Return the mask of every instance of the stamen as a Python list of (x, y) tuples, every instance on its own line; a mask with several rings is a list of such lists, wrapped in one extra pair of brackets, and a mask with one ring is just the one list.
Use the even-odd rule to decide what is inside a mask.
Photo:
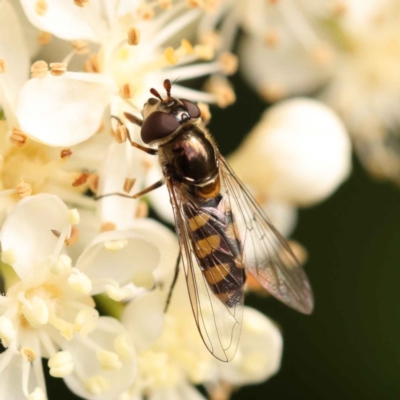
[(117, 354), (110, 351), (103, 350), (99, 350), (96, 355), (101, 369), (106, 370), (118, 370), (122, 368), (122, 363), (119, 359), (118, 355)]
[(8, 250), (3, 250), (1, 254), (1, 259), (2, 263), (10, 265), (14, 265), (17, 260), (17, 259), (16, 255), (12, 249), (6, 249)]
[(202, 119), (205, 124), (208, 124), (211, 118), (211, 111), (210, 113), (209, 105), (205, 103), (198, 103), (197, 105), (200, 110)]
[(223, 52), (219, 57), (219, 61), (221, 65), (222, 72), (227, 75), (232, 75), (237, 71), (238, 65), (238, 57), (233, 54), (229, 52)]
[(89, 178), (90, 174), (89, 172), (83, 172), (73, 181), (72, 186), (74, 187), (78, 187), (86, 183), (88, 178)]
[(89, 189), (95, 194), (97, 193), (99, 181), (99, 175), (98, 173), (94, 173), (90, 175), (87, 181), (88, 187), (89, 185)]
[(280, 41), (280, 37), (277, 30), (272, 28), (270, 28), (266, 33), (264, 38), (264, 42), (267, 47), (274, 48), (277, 46)]
[(135, 286), (140, 287), (142, 287), (149, 290), (153, 288), (155, 284), (154, 278), (152, 274), (148, 272), (137, 272), (134, 276), (132, 280)]
[(117, 282), (113, 282), (112, 284), (109, 284), (105, 286), (105, 290), (109, 298), (110, 298), (115, 301), (119, 302), (124, 300), (132, 296), (133, 292), (129, 286), (121, 287), (120, 288)]
[(348, 9), (348, 5), (342, 0), (337, 0), (333, 5), (332, 10), (332, 14), (337, 17), (341, 17), (347, 13)]
[(12, 130), (10, 138), (10, 142), (17, 146), (18, 147), (23, 147), (25, 144), (27, 140), (27, 136), (21, 129), (17, 127), (13, 127)]
[(74, 0), (75, 5), (77, 5), (79, 7), (85, 7), (89, 5), (90, 4), (90, 0)]
[(60, 351), (54, 355), (49, 359), (48, 364), (49, 369), (50, 367), (49, 374), (56, 378), (63, 378), (71, 374), (74, 369), (74, 365), (72, 356), (70, 352), (66, 351)]
[(311, 51), (311, 55), (313, 59), (318, 65), (322, 65), (323, 66), (328, 64), (332, 61), (333, 57), (333, 53), (329, 46), (325, 44), (319, 44), (318, 46), (314, 47)]
[(19, 197), (20, 198), (22, 199), (23, 198), (31, 195), (32, 193), (32, 188), (30, 184), (29, 183), (25, 183), (22, 178), (21, 181), (16, 187), (16, 192)]
[(219, 77), (212, 77), (206, 82), (205, 87), (206, 91), (215, 95), (217, 103), (219, 107), (224, 108), (230, 105), (235, 102), (236, 98), (235, 94), (231, 86), (225, 78)]
[(35, 12), (40, 16), (44, 16), (46, 13), (48, 9), (48, 5), (46, 0), (37, 0), (35, 4)]
[(54, 76), (60, 76), (64, 74), (67, 70), (67, 64), (65, 63), (50, 63), (50, 73)]
[(68, 341), (72, 340), (74, 332), (76, 331), (76, 327), (72, 324), (65, 321), (54, 314), (52, 314), (49, 319), (49, 324), (59, 331), (60, 335), (66, 339)]
[(81, 294), (86, 295), (90, 293), (92, 289), (92, 283), (90, 279), (83, 273), (76, 270), (75, 272), (71, 274), (68, 278), (68, 283), (72, 290), (73, 290), (77, 293)]
[(8, 317), (4, 316), (0, 316), (0, 339), (3, 345), (3, 346), (7, 348), (10, 344), (16, 337), (16, 331), (11, 320)]
[(199, 59), (208, 61), (214, 58), (214, 48), (211, 46), (204, 44), (199, 44), (194, 47), (195, 53)]
[(21, 349), (21, 353), (25, 361), (26, 361), (29, 363), (30, 363), (34, 362), (36, 358), (36, 354), (34, 350), (32, 348), (24, 347)]
[(116, 230), (116, 224), (112, 222), (105, 222), (101, 225), (100, 230), (100, 232), (104, 232)]
[[(95, 330), (97, 325), (97, 321), (99, 317), (99, 312), (93, 308), (87, 307), (80, 310), (76, 316), (74, 322), (77, 327), (79, 332), (82, 336), (86, 336), (90, 333)], [(82, 307), (81, 303), (79, 307)]]
[(128, 240), (124, 239), (122, 240), (117, 240), (104, 242), (104, 247), (107, 251), (114, 252), (118, 251), (122, 249), (128, 245)]
[(138, 7), (137, 10), (138, 16), (143, 19), (146, 20), (151, 20), (154, 16), (154, 11), (150, 6), (145, 3), (141, 3)]
[(46, 396), (44, 392), (40, 387), (36, 387), (33, 392), (32, 392), (27, 396), (27, 400), (46, 400)]
[(140, 201), (137, 207), (135, 217), (139, 219), (142, 218), (144, 218), (148, 216), (149, 210), (148, 204), (144, 201)]
[(136, 179), (134, 178), (125, 178), (124, 184), (123, 186), (123, 190), (127, 193), (129, 193), (133, 187), (136, 181)]
[(51, 33), (42, 31), (42, 33), (41, 31), (37, 37), (37, 41), (39, 45), (43, 46), (47, 45), (51, 42), (52, 38), (52, 34)]
[(205, 33), (200, 36), (199, 41), (200, 44), (205, 45), (215, 50), (220, 48), (221, 44), (221, 38), (219, 33), (215, 31), (212, 31)]
[(140, 40), (140, 35), (141, 33), (139, 29), (135, 27), (130, 27), (127, 32), (128, 39), (127, 40), (128, 45), (135, 46), (139, 44)]
[(172, 7), (172, 0), (159, 0), (159, 6), (161, 9), (168, 10)]
[(70, 209), (69, 211), (68, 209), (67, 215), (68, 223), (72, 225), (74, 225), (79, 224), (80, 218), (79, 211), (76, 209)]
[(173, 65), (177, 64), (179, 60), (177, 56), (173, 47), (167, 47), (164, 52), (164, 57), (167, 62), (172, 65)]
[(71, 269), (72, 267), (72, 261), (70, 257), (64, 254), (61, 254), (57, 260), (51, 264), (50, 269), (51, 272), (57, 275), (61, 275), (65, 273)]
[(98, 55), (96, 54), (91, 54), (88, 59), (89, 60), (86, 60), (84, 64), (83, 69), (85, 72), (98, 73), (100, 73), (102, 70), (101, 63)]
[(272, 83), (266, 85), (260, 90), (260, 94), (266, 101), (271, 102), (275, 102), (282, 99), (286, 94), (286, 91), (283, 86), (277, 83), (272, 84)]
[(75, 40), (77, 41), (72, 41), (72, 45), (73, 49), (76, 54), (81, 55), (88, 54), (89, 52), (88, 42), (81, 40)]
[(31, 78), (41, 78), (46, 76), (48, 71), (49, 70), (48, 65), (45, 61), (37, 61), (31, 65)]
[(125, 334), (120, 334), (115, 338), (114, 343), (114, 348), (120, 359), (125, 360), (123, 359), (128, 359), (131, 355), (133, 351), (133, 347), (128, 338)]
[(3, 73), (7, 72), (6, 71), (6, 64), (4, 59), (0, 59), (0, 74)]
[(126, 126), (122, 124), (118, 123), (116, 130), (112, 130), (113, 135), (117, 143), (122, 143), (126, 141), (128, 136), (128, 130)]
[(65, 149), (61, 150), (60, 155), (60, 156), (62, 159), (66, 159), (70, 158), (73, 153), (72, 153), (71, 149), (67, 148), (69, 149)]
[(121, 98), (125, 100), (132, 98), (135, 92), (135, 87), (131, 84), (127, 83), (123, 85), (122, 85), (119, 92)]
[(41, 297), (35, 296), (29, 301), (24, 297), (24, 293), (20, 291), (18, 298), (23, 305), (21, 310), (23, 314), (27, 320), (33, 328), (38, 328), (48, 323), (49, 319), (49, 311), (46, 303)]
[(84, 385), (85, 389), (94, 395), (99, 395), (103, 393), (109, 389), (110, 385), (110, 383), (105, 377), (98, 375), (99, 376), (94, 376), (85, 380)]
[(188, 8), (189, 7), (194, 8), (198, 8), (203, 6), (204, 4), (204, 0), (186, 0)]

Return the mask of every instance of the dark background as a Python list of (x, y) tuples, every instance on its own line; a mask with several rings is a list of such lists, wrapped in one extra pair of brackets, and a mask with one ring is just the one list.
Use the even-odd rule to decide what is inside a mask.
[[(293, 237), (304, 245), (310, 254), (306, 269), (314, 289), (316, 301), (315, 312), (310, 316), (304, 316), (282, 305), (277, 301), (249, 295), (246, 302), (272, 318), (282, 327), (284, 338), (284, 350), (281, 369), (278, 374), (263, 385), (244, 387), (234, 394), (233, 400), (248, 399), (291, 400), (336, 399), (398, 399), (400, 391), (400, 372), (398, 366), (400, 358), (399, 288), (400, 276), (400, 190), (389, 184), (374, 182), (354, 159), (354, 168), (350, 177), (333, 196), (318, 206), (300, 211), (298, 225)], [(224, 110), (212, 109), (213, 118), (210, 126), (223, 154), (227, 155), (237, 146), (258, 120), (266, 106), (236, 75), (233, 79), (237, 95), (237, 103)], [(49, 399), (75, 399), (73, 395), (63, 390), (63, 380), (50, 379)]]

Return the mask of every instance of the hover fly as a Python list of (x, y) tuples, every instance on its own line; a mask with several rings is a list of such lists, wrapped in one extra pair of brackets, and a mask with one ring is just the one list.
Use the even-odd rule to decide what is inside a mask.
[(144, 143), (157, 148), (143, 146), (134, 142), (128, 137), (131, 145), (149, 153), (158, 156), (163, 175), (161, 180), (133, 196), (123, 196), (136, 198), (166, 183), (173, 209), (189, 296), (196, 324), (202, 338), (209, 351), (217, 358), (223, 361), (230, 361), (235, 354), (240, 338), (246, 271), (255, 277), (262, 286), (283, 303), (305, 314), (311, 313), (313, 308), (313, 294), (307, 278), (288, 244), (269, 221), (248, 191), (238, 179), (219, 151), (214, 141), (202, 122), (199, 109), (196, 104), (188, 100), (171, 97), (171, 82), (165, 79), (164, 86), (167, 96), (164, 100), (155, 89), (149, 90), (154, 97), (149, 98), (142, 111), (143, 120), (130, 114), (125, 114), (128, 119), (141, 127), (141, 137)]

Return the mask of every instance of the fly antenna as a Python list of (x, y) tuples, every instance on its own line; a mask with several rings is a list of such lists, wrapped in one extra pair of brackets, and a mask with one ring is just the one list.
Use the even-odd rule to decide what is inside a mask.
[(157, 90), (153, 88), (151, 88), (150, 91), (151, 94), (156, 97), (161, 101), (163, 101), (162, 97), (161, 96)]
[(167, 78), (164, 82), (164, 87), (167, 93), (168, 98), (171, 97), (171, 89), (172, 85), (170, 80), (168, 79)]

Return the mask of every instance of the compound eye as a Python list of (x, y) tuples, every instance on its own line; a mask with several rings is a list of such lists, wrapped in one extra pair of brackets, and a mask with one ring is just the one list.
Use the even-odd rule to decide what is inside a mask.
[(200, 117), (201, 113), (201, 112), (197, 105), (190, 101), (186, 99), (180, 99), (180, 100), (183, 104), (187, 110), (189, 114), (192, 119), (196, 119)]
[(148, 116), (145, 120), (141, 129), (141, 137), (144, 143), (148, 144), (148, 143), (165, 138), (171, 134), (179, 127), (179, 123), (177, 119), (171, 115), (160, 111), (155, 111)]
[(150, 97), (152, 98), (149, 98), (146, 104), (148, 104), (152, 106), (153, 106), (158, 103), (158, 100), (156, 98)]

